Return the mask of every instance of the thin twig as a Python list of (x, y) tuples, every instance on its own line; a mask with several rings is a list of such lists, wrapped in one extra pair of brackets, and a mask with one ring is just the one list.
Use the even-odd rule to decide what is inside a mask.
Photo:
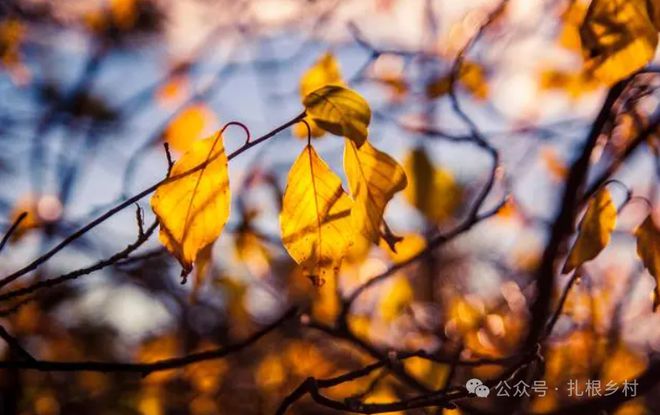
[(19, 357), (24, 360), (33, 362), (37, 360), (26, 350), (21, 346), (17, 339), (8, 333), (4, 327), (0, 325), (0, 336)]
[[(27, 265), (0, 280), (0, 288), (5, 286), (20, 277), (36, 269), (72, 242), (76, 240), (92, 229), (109, 219), (122, 210), (138, 201), (144, 197), (152, 193), (160, 186), (186, 177), (204, 168), (209, 163), (214, 160), (211, 158), (189, 170), (178, 175), (164, 179), (156, 183), (133, 196), (118, 204), (67, 237), (54, 247)], [(306, 116), (304, 112), (294, 118), (257, 139), (248, 142), (227, 156), (228, 160), (233, 159), (249, 149), (271, 138), (280, 132), (299, 122)]]
[(27, 217), (28, 213), (29, 212), (22, 212), (15, 220), (8, 230), (7, 231), (0, 242), (0, 253), (12, 235), (18, 228), (21, 222)]
[(137, 373), (146, 376), (155, 372), (180, 368), (189, 365), (205, 361), (219, 359), (240, 351), (254, 343), (296, 315), (297, 310), (295, 307), (290, 309), (279, 318), (242, 341), (223, 347), (179, 357), (164, 359), (148, 363), (135, 363), (88, 361), (53, 361), (43, 360), (21, 361), (0, 361), (0, 369), (30, 369), (47, 372), (59, 372), (88, 371), (110, 373), (118, 372)]

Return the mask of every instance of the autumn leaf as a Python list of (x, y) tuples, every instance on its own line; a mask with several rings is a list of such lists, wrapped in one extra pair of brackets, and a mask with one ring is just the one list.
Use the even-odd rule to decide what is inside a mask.
[(300, 79), (300, 94), (303, 99), (309, 94), (320, 88), (329, 85), (343, 85), (343, 83), (339, 63), (332, 53), (327, 52), (317, 60), (312, 67), (310, 67)]
[(580, 30), (583, 51), (586, 61), (586, 68), (593, 71), (596, 77), (607, 84), (612, 84), (627, 77), (645, 66), (653, 59), (658, 42), (658, 30), (654, 24), (647, 6), (647, 0), (594, 0), (591, 4)]
[(135, 0), (110, 0), (110, 13), (118, 27), (124, 29), (130, 28), (135, 25), (138, 14), (138, 2)]
[(408, 234), (404, 234), (401, 239), (397, 244), (395, 252), (388, 248), (385, 241), (381, 241), (380, 246), (385, 249), (390, 259), (396, 264), (408, 261), (409, 260), (422, 252), (427, 246), (426, 240), (422, 235), (414, 233), (410, 233)]
[(409, 183), (404, 192), (406, 200), (432, 222), (439, 223), (444, 221), (451, 217), (462, 199), (462, 190), (456, 182), (451, 172), (436, 167), (429, 158), (425, 150), (421, 147), (415, 149), (407, 155), (404, 161), (404, 167)]
[(603, 84), (596, 78), (595, 79), (593, 72), (582, 69), (577, 72), (565, 71), (551, 68), (545, 70), (540, 73), (539, 85), (541, 89), (548, 90), (561, 90), (566, 93), (570, 99), (577, 99), (585, 94), (593, 92)]
[(656, 278), (656, 280), (660, 279), (660, 230), (655, 223), (651, 214), (649, 215), (636, 230), (635, 235), (637, 239), (637, 253), (650, 274)]
[(165, 131), (164, 138), (172, 149), (180, 153), (187, 151), (195, 140), (202, 138), (205, 129), (216, 122), (215, 117), (209, 108), (203, 105), (194, 105), (185, 109), (172, 120)]
[(562, 273), (567, 273), (580, 266), (584, 263), (596, 257), (607, 245), (611, 238), (611, 234), (615, 227), (617, 216), (617, 209), (613, 202), (609, 190), (603, 188), (590, 200), (587, 210), (579, 226), (579, 234), (570, 252), (567, 260), (563, 268)]
[(539, 153), (541, 160), (550, 174), (551, 178), (558, 182), (564, 180), (568, 172), (568, 170), (564, 162), (562, 161), (554, 148), (549, 146), (544, 146), (540, 149)]
[(561, 15), (561, 21), (563, 25), (558, 37), (559, 45), (564, 48), (571, 51), (578, 52), (581, 50), (580, 27), (584, 20), (587, 10), (587, 5), (580, 1), (575, 1), (569, 3)]
[(359, 149), (354, 142), (345, 139), (344, 166), (350, 190), (354, 203), (351, 213), (352, 228), (364, 236), (368, 240), (377, 244), (380, 237), (380, 227), (386, 205), (395, 194), (406, 187), (407, 181), (403, 168), (390, 156), (372, 146), (367, 140)]
[(335, 276), (351, 240), (351, 230), (350, 214), (352, 202), (343, 189), (340, 179), (318, 155), (312, 146), (307, 145), (292, 166), (283, 198), (283, 205), (280, 217), (280, 223), (284, 247), (295, 261), (302, 266), (306, 274), (318, 285), (323, 283), (327, 277)]
[[(299, 87), (301, 99), (303, 99), (312, 92), (327, 85), (344, 85), (342, 78), (339, 63), (332, 53), (327, 52), (317, 60), (312, 67), (309, 68), (301, 78)], [(325, 134), (324, 130), (317, 126), (315, 122), (308, 116), (304, 119), (310, 124), (311, 136), (315, 138), (321, 137)], [(306, 126), (302, 123), (297, 123), (294, 127), (293, 131), (296, 136), (302, 138), (306, 138), (308, 133)]]
[(408, 279), (402, 275), (398, 275), (390, 281), (389, 286), (385, 288), (385, 291), (381, 298), (378, 306), (378, 310), (381, 318), (386, 322), (392, 322), (395, 318), (399, 317), (412, 302), (414, 298), (414, 294), (413, 289)]
[(11, 236), (10, 242), (15, 242), (19, 240), (30, 230), (38, 228), (43, 225), (43, 221), (40, 217), (38, 210), (38, 200), (29, 194), (18, 199), (9, 216), (9, 222), (12, 223), (16, 222), (23, 213), (25, 216), (19, 223)]
[(254, 227), (253, 222), (258, 215), (258, 211), (250, 209), (244, 209), (242, 216), (243, 218), (235, 230), (234, 237), (234, 252), (236, 259), (244, 264), (251, 274), (259, 277), (267, 275), (270, 269), (270, 264), (272, 255), (263, 241), (263, 237), (257, 233)]
[[(199, 252), (217, 239), (220, 235), (229, 215), (230, 209), (230, 197), (227, 161), (221, 134), (217, 134), (211, 137), (194, 142), (191, 148), (174, 165), (170, 176), (172, 179), (159, 187), (151, 200), (151, 206), (160, 223), (160, 241), (179, 261), (183, 268), (182, 275), (190, 272)], [(202, 167), (192, 173), (187, 173), (201, 165)]]
[(20, 61), (20, 48), (26, 31), (24, 25), (18, 20), (10, 19), (0, 21), (0, 67), (4, 66), (8, 68), (17, 65)]
[(174, 76), (169, 80), (159, 87), (155, 94), (158, 103), (165, 107), (176, 102), (186, 96), (188, 92), (189, 84), (188, 77), (184, 74), (180, 74), (175, 76)]
[(360, 147), (367, 138), (368, 133), (367, 129), (371, 118), (371, 111), (367, 102), (361, 95), (350, 89), (335, 85), (329, 85), (316, 90), (307, 95), (303, 101), (307, 113), (319, 127), (333, 134), (351, 139)]
[[(468, 61), (464, 61), (458, 73), (457, 82), (471, 94), (475, 99), (482, 100), (486, 99), (489, 94), (489, 87), (487, 81), (486, 71), (482, 65), (476, 62)], [(449, 93), (451, 85), (451, 74), (447, 74), (431, 81), (426, 87), (426, 96), (431, 99), (440, 97)]]

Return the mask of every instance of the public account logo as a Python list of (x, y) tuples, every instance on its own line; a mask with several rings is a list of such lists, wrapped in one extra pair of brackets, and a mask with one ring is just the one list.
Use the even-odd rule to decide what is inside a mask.
[(473, 393), (481, 398), (485, 398), (489, 396), (490, 390), (489, 386), (484, 385), (482, 381), (478, 379), (474, 378), (467, 381), (465, 386), (469, 393)]

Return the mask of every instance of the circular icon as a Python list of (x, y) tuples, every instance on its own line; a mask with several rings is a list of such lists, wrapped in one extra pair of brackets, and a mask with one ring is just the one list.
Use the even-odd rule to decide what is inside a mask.
[(467, 381), (465, 386), (469, 393), (475, 393), (476, 388), (484, 383), (480, 380), (475, 378), (473, 378)]
[(490, 391), (488, 387), (487, 386), (482, 384), (482, 385), (477, 386), (475, 390), (476, 395), (481, 398), (485, 398), (488, 397)]

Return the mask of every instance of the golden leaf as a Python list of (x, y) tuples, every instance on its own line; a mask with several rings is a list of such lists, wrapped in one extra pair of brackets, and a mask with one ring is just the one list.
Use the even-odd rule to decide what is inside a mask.
[(312, 92), (327, 85), (343, 85), (344, 83), (342, 79), (340, 67), (338, 62), (332, 53), (327, 52), (317, 60), (312, 67), (311, 66), (301, 78), (300, 83), (300, 94), (303, 99)]
[[(303, 99), (312, 92), (327, 85), (344, 85), (339, 64), (333, 54), (327, 52), (317, 60), (312, 67), (309, 68), (301, 78), (299, 88), (301, 99)], [(304, 119), (310, 124), (311, 135), (314, 139), (323, 136), (325, 133), (309, 116)], [(293, 129), (294, 135), (301, 138), (307, 138), (307, 127), (302, 123), (297, 123)]]
[(409, 307), (413, 300), (414, 293), (409, 281), (404, 275), (397, 275), (385, 289), (385, 291), (381, 298), (378, 306), (378, 310), (381, 318), (386, 322), (391, 322), (402, 314), (408, 306)]
[(568, 173), (568, 169), (563, 161), (562, 161), (554, 148), (549, 146), (544, 146), (539, 150), (540, 157), (549, 173), (552, 179), (556, 181), (560, 181), (564, 180)]
[(473, 97), (479, 100), (483, 100), (487, 98), (489, 94), (489, 86), (487, 80), (486, 72), (483, 66), (475, 62), (465, 61), (461, 67), (460, 82)]
[(637, 253), (648, 270), (650, 274), (656, 278), (656, 280), (660, 279), (660, 230), (653, 220), (652, 214), (649, 214), (648, 216), (636, 230), (635, 235), (637, 239)]
[(404, 189), (404, 195), (407, 201), (431, 221), (435, 223), (440, 223), (451, 217), (459, 205), (462, 198), (462, 190), (457, 184), (451, 172), (443, 169), (436, 169), (423, 148), (416, 148), (405, 157), (404, 167), (410, 184)]
[(353, 141), (345, 139), (344, 165), (349, 187), (354, 203), (351, 213), (351, 221), (353, 229), (371, 242), (378, 243), (380, 236), (380, 227), (386, 205), (396, 192), (404, 189), (407, 184), (406, 176), (402, 167), (392, 158), (387, 154), (375, 148), (367, 141), (358, 149)]
[[(458, 75), (457, 82), (463, 87), (476, 99), (483, 100), (487, 98), (489, 94), (489, 87), (487, 81), (486, 72), (483, 66), (477, 62), (469, 61), (462, 62)], [(426, 85), (426, 94), (427, 98), (432, 99), (440, 97), (449, 93), (451, 85), (451, 73), (435, 79)]]
[(38, 228), (43, 225), (43, 221), (40, 217), (38, 211), (38, 200), (29, 194), (18, 199), (10, 214), (10, 222), (13, 223), (18, 219), (20, 215), (25, 213), (26, 215), (17, 226), (12, 235), (10, 241), (12, 242), (16, 242), (22, 238), (28, 231)]
[(110, 13), (116, 25), (122, 29), (127, 29), (132, 27), (135, 25), (138, 14), (139, 3), (135, 0), (110, 0)]
[(595, 78), (593, 72), (582, 69), (578, 72), (565, 71), (553, 68), (544, 70), (540, 74), (539, 85), (541, 89), (548, 90), (562, 90), (567, 93), (568, 97), (572, 99), (577, 99), (585, 94), (593, 92), (599, 88), (602, 84), (597, 78)]
[(583, 52), (585, 56), (587, 70), (593, 70), (596, 77), (607, 84), (612, 84), (627, 77), (647, 64), (653, 59), (658, 42), (658, 36), (657, 29), (652, 22), (647, 5), (647, 0), (594, 0), (591, 4), (580, 30)]
[(173, 77), (157, 89), (155, 96), (158, 103), (165, 107), (181, 99), (187, 95), (189, 86), (188, 87), (189, 80), (185, 74), (181, 74)]
[(281, 232), (284, 246), (293, 259), (302, 266), (305, 272), (315, 284), (322, 284), (326, 276), (331, 277), (337, 274), (346, 250), (350, 244), (351, 232), (350, 214), (352, 202), (343, 189), (340, 179), (317, 154), (313, 147), (307, 145), (294, 163), (289, 173), (287, 186), (284, 193), (282, 211), (280, 217)]
[(615, 227), (617, 216), (617, 209), (613, 202), (609, 190), (603, 188), (590, 200), (587, 210), (579, 226), (579, 234), (570, 252), (567, 260), (563, 268), (562, 273), (567, 273), (580, 266), (584, 263), (596, 257), (607, 245), (611, 238), (611, 234)]
[(351, 139), (360, 147), (367, 138), (369, 125), (371, 117), (371, 111), (368, 104), (364, 98), (353, 90), (336, 85), (328, 85), (312, 92), (305, 97), (303, 101), (307, 113), (320, 128), (333, 134)]
[(414, 233), (403, 234), (401, 239), (396, 246), (397, 250), (394, 252), (388, 248), (385, 241), (381, 241), (380, 245), (382, 249), (386, 250), (389, 257), (395, 264), (406, 262), (424, 250), (427, 246), (426, 240), (421, 234)]
[(255, 211), (244, 213), (243, 220), (236, 230), (234, 237), (234, 252), (237, 260), (243, 263), (250, 272), (256, 276), (265, 276), (269, 272), (272, 256), (268, 248), (264, 243), (263, 236), (259, 235), (254, 229), (252, 223), (256, 215)]
[(18, 20), (14, 19), (0, 20), (0, 66), (11, 67), (18, 64), (20, 61), (20, 50), (21, 44), (25, 35), (25, 26)]
[[(432, 389), (441, 389), (445, 383), (450, 372), (450, 365), (438, 363), (432, 361), (424, 358), (413, 357), (403, 361), (403, 364), (407, 371), (421, 381), (428, 387)], [(448, 415), (444, 410), (441, 415)]]
[[(165, 183), (158, 188), (151, 200), (151, 206), (160, 223), (160, 241), (181, 263), (184, 275), (190, 272), (200, 250), (213, 243), (220, 235), (229, 215), (230, 209), (230, 196), (227, 160), (223, 144), (222, 136), (218, 133), (214, 136), (195, 142), (190, 149), (173, 166), (171, 176), (174, 180)], [(187, 173), (201, 165), (197, 171)]]
[(193, 105), (184, 110), (170, 122), (165, 132), (164, 138), (172, 149), (182, 154), (188, 150), (193, 142), (203, 137), (204, 130), (210, 125), (214, 124), (216, 121), (212, 112), (205, 105)]
[(647, 356), (639, 351), (632, 348), (622, 342), (618, 342), (612, 349), (604, 361), (601, 370), (601, 379), (604, 381), (611, 381), (621, 383), (627, 380), (634, 379), (640, 375), (647, 367), (649, 362)]
[(581, 51), (580, 30), (580, 26), (584, 20), (587, 10), (587, 6), (581, 1), (573, 1), (568, 4), (561, 15), (561, 21), (563, 25), (558, 37), (559, 45), (566, 49), (577, 52)]

